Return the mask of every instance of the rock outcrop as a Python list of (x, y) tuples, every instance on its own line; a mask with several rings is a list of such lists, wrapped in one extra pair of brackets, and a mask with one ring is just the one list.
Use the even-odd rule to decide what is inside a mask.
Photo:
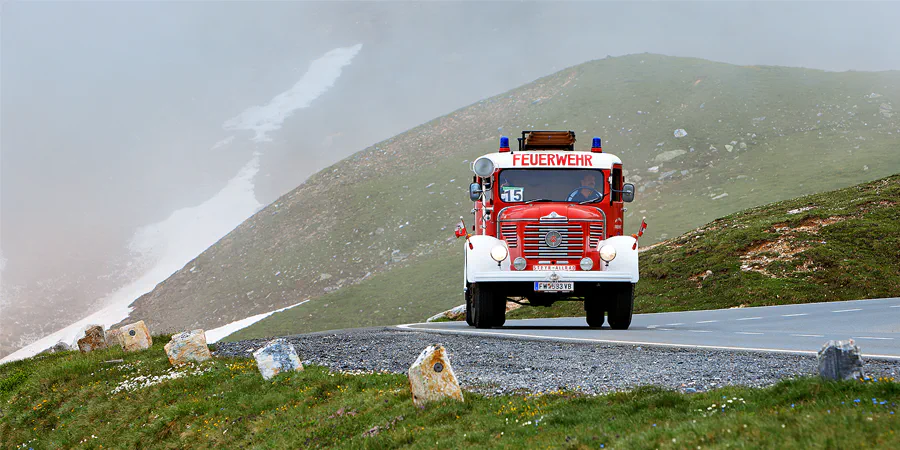
[(77, 346), (82, 353), (88, 353), (95, 350), (99, 350), (107, 348), (107, 345), (103, 327), (98, 325), (94, 325), (89, 327), (85, 332), (85, 336), (77, 341)]
[(202, 362), (211, 358), (211, 354), (208, 347), (204, 330), (198, 329), (173, 335), (170, 341), (164, 347), (170, 363), (174, 366), (184, 364), (190, 362)]
[(116, 328), (114, 329), (107, 330), (106, 335), (106, 341), (107, 347), (112, 348), (124, 348), (124, 341), (121, 329)]
[(262, 348), (254, 352), (253, 355), (256, 360), (258, 368), (264, 379), (268, 380), (280, 373), (294, 371), (302, 371), (304, 368), (294, 347), (286, 339), (276, 339), (269, 342)]

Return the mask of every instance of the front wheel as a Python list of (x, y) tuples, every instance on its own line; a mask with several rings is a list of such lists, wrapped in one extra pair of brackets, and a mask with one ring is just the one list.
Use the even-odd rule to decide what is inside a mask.
[(586, 315), (586, 320), (589, 327), (596, 328), (602, 328), (605, 318), (605, 313), (602, 302), (598, 299), (585, 299), (584, 303), (584, 307)]
[(472, 299), (472, 285), (467, 283), (466, 287), (465, 296), (466, 305), (465, 316), (466, 323), (470, 326), (474, 326), (474, 313)]
[(471, 299), (474, 312), (473, 325), (477, 328), (489, 328), (496, 325), (496, 315), (497, 309), (495, 305), (495, 296), (493, 290), (488, 286), (481, 283), (475, 283), (471, 285)]
[(634, 301), (634, 284), (630, 283), (622, 283), (615, 286), (612, 297), (609, 301), (608, 308), (609, 315), (608, 320), (610, 327), (617, 330), (624, 330), (628, 329), (632, 321)]

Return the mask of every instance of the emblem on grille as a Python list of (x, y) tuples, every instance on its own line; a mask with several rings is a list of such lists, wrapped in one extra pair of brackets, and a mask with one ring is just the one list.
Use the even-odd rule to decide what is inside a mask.
[(546, 244), (551, 248), (555, 248), (559, 246), (562, 241), (562, 236), (558, 231), (552, 230), (546, 234), (544, 239)]

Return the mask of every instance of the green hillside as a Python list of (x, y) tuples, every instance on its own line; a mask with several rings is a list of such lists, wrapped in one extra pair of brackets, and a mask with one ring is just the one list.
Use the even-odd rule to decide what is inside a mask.
[[(641, 253), (641, 279), (636, 288), (635, 313), (643, 313), (892, 297), (900, 293), (900, 179), (899, 175), (852, 187), (770, 204), (726, 216)], [(427, 302), (416, 302), (417, 298), (431, 298), (444, 289), (460, 289), (461, 281), (438, 276), (442, 269), (458, 262), (460, 251), (430, 259), (427, 263), (393, 270), (364, 283), (324, 297), (330, 306), (313, 315), (302, 309), (283, 311), (231, 335), (228, 340), (234, 340), (292, 334), (307, 328), (340, 328), (346, 315), (359, 314), (360, 327), (388, 323), (392, 313), (386, 305), (399, 305), (421, 313), (414, 321), (421, 321), (441, 310), (429, 309)], [(522, 308), (509, 313), (508, 318), (563, 317), (584, 316), (583, 304), (579, 302), (557, 302), (551, 307)], [(375, 305), (374, 310), (358, 311), (360, 304)], [(419, 280), (436, 280), (423, 285)]]
[[(640, 313), (769, 305), (891, 297), (900, 294), (900, 174), (880, 180), (843, 189), (770, 204), (724, 217), (642, 253), (641, 258), (641, 279), (637, 287), (635, 310)], [(548, 308), (523, 308), (509, 313), (512, 318), (584, 316), (581, 302), (559, 302)]]
[[(900, 159), (896, 144), (900, 121), (892, 106), (900, 97), (900, 72), (836, 73), (785, 67), (741, 67), (695, 59), (643, 54), (595, 61), (570, 68), (459, 110), (366, 149), (312, 176), (308, 181), (259, 212), (137, 302), (131, 318), (148, 320), (154, 329), (178, 331), (198, 326), (208, 328), (311, 298), (315, 299), (295, 310), (306, 318), (290, 329), (294, 332), (416, 321), (432, 313), (461, 303), (461, 246), (451, 238), (454, 222), (472, 208), (465, 191), (471, 176), (469, 161), (496, 148), (499, 134), (516, 135), (523, 129), (571, 129), (577, 133), (580, 147), (587, 147), (593, 134), (604, 138), (604, 149), (624, 159), (629, 180), (638, 186), (637, 200), (629, 206), (625, 231), (631, 233), (644, 215), (650, 224), (644, 244), (670, 238), (742, 209), (873, 180), (898, 172)], [(687, 129), (687, 137), (674, 138), (674, 129)]]

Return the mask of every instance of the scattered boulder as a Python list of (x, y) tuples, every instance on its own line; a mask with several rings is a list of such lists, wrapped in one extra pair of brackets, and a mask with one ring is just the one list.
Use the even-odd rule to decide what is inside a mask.
[(676, 129), (674, 132), (674, 136), (675, 138), (679, 138), (687, 136), (688, 133), (683, 129)]
[(124, 348), (124, 339), (120, 328), (114, 328), (116, 329), (111, 329), (106, 332), (106, 341), (107, 347), (112, 348)]
[(725, 148), (728, 152), (732, 152), (734, 148), (734, 146), (726, 143)]
[(269, 342), (262, 348), (254, 352), (253, 355), (256, 360), (258, 368), (263, 378), (267, 380), (272, 378), (282, 372), (299, 371), (305, 370), (293, 345), (284, 339), (280, 338)]
[(687, 153), (685, 150), (678, 149), (672, 150), (660, 153), (654, 159), (654, 161), (659, 163), (663, 162), (667, 162)]
[(820, 376), (827, 379), (842, 380), (864, 378), (863, 362), (860, 356), (859, 349), (851, 338), (850, 340), (831, 340), (824, 344), (817, 355)]
[(95, 350), (99, 350), (107, 348), (106, 340), (103, 327), (98, 325), (92, 325), (85, 332), (85, 336), (77, 341), (77, 346), (82, 353), (88, 353)]
[(72, 350), (72, 348), (66, 343), (62, 341), (57, 342), (57, 343), (43, 351), (39, 354), (48, 354)]
[(169, 360), (170, 364), (174, 366), (184, 364), (191, 361), (196, 362), (202, 362), (211, 358), (211, 354), (208, 347), (204, 330), (198, 329), (173, 335), (170, 341), (164, 347)]
[(152, 340), (149, 329), (148, 329), (143, 320), (118, 328), (122, 335), (122, 347), (124, 351), (131, 352), (149, 349), (152, 345)]
[(426, 320), (426, 322), (433, 322), (442, 319), (447, 319), (452, 321), (459, 320), (459, 318), (465, 316), (466, 309), (466, 305), (463, 304), (446, 311), (442, 312), (431, 317)]
[(439, 344), (427, 346), (408, 370), (408, 374), (412, 395), (413, 403), (419, 408), (430, 402), (437, 401), (447, 398), (464, 401), (458, 381), (453, 371), (443, 346)]

